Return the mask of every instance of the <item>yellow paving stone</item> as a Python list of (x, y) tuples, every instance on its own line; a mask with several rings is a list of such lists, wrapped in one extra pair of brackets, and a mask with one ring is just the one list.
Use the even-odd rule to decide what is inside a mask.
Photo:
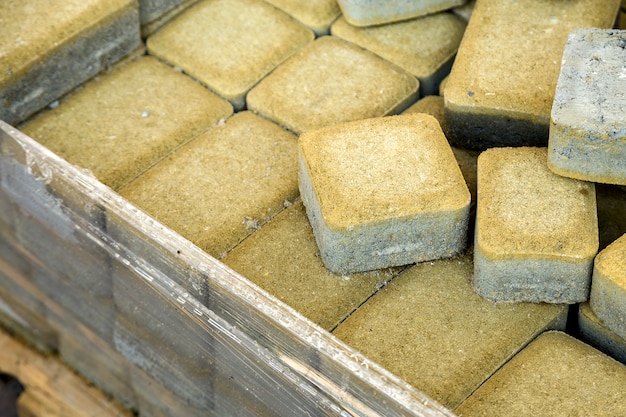
[(569, 33), (574, 29), (581, 27), (609, 28), (613, 26), (620, 0), (583, 0), (571, 2), (539, 2), (532, 0), (503, 1), (499, 0), (483, 0), (476, 4), (454, 63), (446, 88), (445, 100), (446, 132), (449, 139), (456, 145), (480, 150), (495, 146), (546, 146), (551, 109), (560, 68), (563, 50)]
[(235, 248), (224, 260), (226, 264), (325, 329), (331, 330), (360, 305), (393, 277), (395, 273), (393, 269), (389, 269), (362, 274), (340, 275), (330, 273), (324, 266), (321, 260), (311, 227), (308, 221), (302, 201), (298, 201), (276, 217), (259, 231), (251, 236)]
[(3, 0), (0, 4), (0, 89), (0, 119), (13, 124), (18, 123), (139, 47), (140, 43), (137, 3), (132, 0), (69, 0), (63, 3), (63, 7), (45, 0)]
[(472, 274), (471, 253), (462, 257), (422, 263), (404, 271), (370, 299), (339, 326), (333, 334), (371, 359), (449, 408), (456, 407), (494, 372), (538, 334), (547, 329), (564, 329), (567, 315), (567, 306), (529, 303), (495, 304), (476, 295), (470, 285)]
[(599, 253), (594, 262), (594, 266), (590, 299), (590, 305), (593, 311), (606, 326), (622, 338), (626, 339), (626, 236), (625, 234)]
[(118, 189), (136, 177), (176, 148), (231, 114), (232, 108), (229, 103), (217, 97), (192, 80), (150, 57), (144, 57), (122, 66), (85, 85), (84, 89), (71, 96), (56, 108), (42, 114), (23, 127), (23, 131), (71, 163), (91, 171), (100, 181), (114, 189)]
[(454, 412), (458, 415), (465, 417), (501, 416), (506, 417), (543, 416), (587, 416), (610, 417), (626, 414), (626, 366), (618, 362), (580, 341), (562, 332), (554, 331), (544, 333), (526, 347), (493, 376)]
[(305, 25), (314, 31), (317, 36), (328, 35), (330, 26), (337, 18), (341, 13), (336, 0), (265, 0), (269, 3), (286, 12)]
[(205, 0), (192, 7), (147, 40), (148, 49), (150, 53), (180, 68), (232, 103), (237, 111), (245, 107), (245, 97), (248, 91), (282, 62), (312, 40), (314, 36), (313, 32), (302, 25), (285, 13), (261, 0)]
[(580, 333), (581, 339), (598, 349), (626, 365), (626, 339), (622, 338), (608, 328), (597, 316), (592, 310), (589, 302), (579, 304), (578, 317), (578, 329)]
[(338, 4), (349, 23), (356, 26), (367, 26), (378, 25), (405, 20), (438, 12), (462, 5), (467, 1), (465, 0), (420, 0), (420, 1), (408, 0), (338, 0)]
[(389, 62), (353, 44), (332, 36), (324, 36), (308, 45), (279, 67), (250, 91), (247, 98), (248, 108), (269, 118), (293, 131), (297, 134), (337, 123), (393, 114), (402, 110), (415, 101), (418, 95), (419, 83), (416, 78)]
[(285, 200), (294, 200), (297, 196), (297, 138), (271, 122), (249, 112), (239, 112), (223, 124), (211, 129), (184, 147), (166, 158), (150, 170), (121, 190), (120, 194), (136, 204), (213, 256), (221, 256), (283, 209)]
[(410, 20), (386, 25), (363, 28), (357, 27), (348, 23), (345, 17), (341, 17), (331, 26), (331, 33), (371, 51), (397, 65), (418, 78), (420, 82), (420, 95), (427, 95), (436, 94), (440, 82), (450, 71), (454, 57), (462, 38), (466, 24), (462, 19), (450, 13), (439, 13)]

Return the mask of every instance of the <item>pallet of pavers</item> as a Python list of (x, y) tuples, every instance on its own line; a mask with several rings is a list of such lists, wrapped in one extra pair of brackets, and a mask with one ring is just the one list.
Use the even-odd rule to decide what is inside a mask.
[[(61, 360), (128, 410), (140, 416), (423, 416), (626, 415), (626, 1), (377, 0), (92, 0), (52, 7), (44, 0), (0, 2), (0, 325), (41, 352)], [(39, 410), (49, 405), (23, 380), (28, 399), (37, 394)]]

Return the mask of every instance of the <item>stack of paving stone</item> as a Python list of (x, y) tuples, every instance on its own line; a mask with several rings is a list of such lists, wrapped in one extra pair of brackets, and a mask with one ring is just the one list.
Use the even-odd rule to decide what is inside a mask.
[[(240, 0), (169, 1), (86, 1), (54, 25), (42, 1), (30, 0), (0, 4), (0, 34), (9, 33), (0, 47), (0, 116), (71, 163), (87, 170), (116, 192), (271, 294), (459, 415), (589, 414), (617, 415), (626, 413), (626, 367), (586, 344), (590, 343), (624, 363), (626, 356), (626, 240), (626, 192), (615, 184), (625, 185), (625, 32), (581, 30), (568, 37), (576, 28), (614, 28), (619, 0), (554, 2), (479, 0), (475, 4), (462, 1)], [(220, 410), (216, 393), (238, 387), (212, 378), (217, 366), (201, 334), (183, 340), (166, 328), (181, 328), (174, 308), (144, 295), (138, 278), (104, 266), (101, 275), (84, 275), (88, 263), (110, 264), (107, 253), (91, 241), (75, 241), (73, 270), (63, 269), (55, 233), (21, 215), (2, 216), (3, 235), (16, 235), (15, 247), (3, 243), (2, 257), (21, 261), (14, 269), (29, 272), (29, 281), (3, 274), (0, 297), (32, 330), (24, 335), (53, 351), (140, 415), (203, 415)], [(109, 234), (117, 233), (107, 214), (94, 207), (93, 216)], [(35, 186), (14, 199), (23, 203), (40, 192)], [(0, 212), (8, 213), (16, 208), (0, 201)], [(625, 4), (616, 23), (623, 28)]]

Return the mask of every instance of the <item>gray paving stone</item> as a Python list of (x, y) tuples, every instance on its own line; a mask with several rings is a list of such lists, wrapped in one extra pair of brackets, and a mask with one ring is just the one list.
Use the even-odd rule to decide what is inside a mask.
[(338, 3), (344, 15), (350, 24), (357, 26), (368, 26), (379, 25), (409, 19), (434, 13), (452, 8), (464, 4), (467, 0), (426, 0), (422, 1), (406, 0), (338, 0)]
[(597, 316), (592, 310), (589, 302), (579, 304), (578, 315), (578, 328), (581, 339), (603, 352), (611, 356), (622, 363), (626, 364), (626, 339), (622, 338), (608, 328)]
[(573, 31), (568, 38), (563, 55), (563, 61), (552, 108), (548, 158), (548, 165), (551, 170), (560, 175), (594, 182), (626, 185), (626, 101), (626, 89), (623, 85), (626, 79), (626, 31), (586, 28)]

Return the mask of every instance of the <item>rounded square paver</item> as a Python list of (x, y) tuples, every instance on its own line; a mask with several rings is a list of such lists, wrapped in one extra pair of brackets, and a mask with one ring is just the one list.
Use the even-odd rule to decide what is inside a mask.
[(41, 114), (24, 127), (23, 131), (71, 163), (91, 171), (100, 181), (114, 189), (118, 189), (136, 177), (173, 150), (231, 114), (233, 110), (231, 105), (192, 80), (151, 57), (144, 57), (122, 66), (92, 82), (60, 104), (56, 109)]
[(338, 4), (347, 20), (351, 24), (355, 26), (371, 26), (411, 19), (417, 17), (426, 15), (453, 8), (464, 4), (467, 0), (338, 0)]
[(478, 191), (475, 236), (475, 273), (473, 284), (476, 291), (482, 296), (494, 301), (515, 301), (565, 303), (585, 301), (588, 297), (593, 260), (598, 250), (598, 230), (594, 184), (555, 175), (547, 168), (547, 148), (516, 148), (494, 148), (484, 152), (478, 157)]
[(437, 93), (439, 83), (450, 71), (452, 62), (462, 38), (466, 24), (462, 19), (450, 13), (438, 13), (416, 19), (386, 25), (364, 28), (360, 28), (349, 24), (344, 17), (340, 17), (331, 27), (332, 34), (371, 51), (397, 65), (418, 78), (420, 82), (420, 95), (431, 95)]
[(292, 16), (303, 24), (312, 29), (317, 36), (328, 35), (330, 26), (337, 18), (341, 13), (336, 0), (266, 0), (267, 2), (284, 11)]
[(618, 239), (598, 254), (595, 260), (594, 265), (590, 301), (590, 305), (593, 311), (606, 326), (622, 338), (626, 340), (626, 234)]
[(332, 36), (324, 36), (308, 45), (279, 67), (249, 92), (247, 99), (248, 108), (265, 116), (299, 134), (303, 132), (343, 122), (394, 114), (402, 110), (417, 99), (419, 84), (417, 79), (393, 64), (351, 43)]
[(552, 109), (549, 143), (548, 165), (552, 171), (560, 175), (594, 182), (626, 185), (626, 31), (585, 28), (576, 30), (570, 34), (566, 45)]
[(369, 119), (337, 125), (305, 133), (300, 137), (299, 158), (300, 167), (299, 180), (300, 190), (324, 263), (329, 270), (338, 273), (345, 273), (371, 270), (452, 256), (462, 250), (466, 244), (470, 195), (458, 165), (438, 123), (432, 116), (419, 114)]
[(313, 32), (282, 11), (260, 0), (205, 0), (189, 9), (147, 40), (148, 49), (151, 53), (180, 68), (232, 103), (236, 110), (245, 108), (245, 96), (249, 90), (283, 61), (315, 38)]

